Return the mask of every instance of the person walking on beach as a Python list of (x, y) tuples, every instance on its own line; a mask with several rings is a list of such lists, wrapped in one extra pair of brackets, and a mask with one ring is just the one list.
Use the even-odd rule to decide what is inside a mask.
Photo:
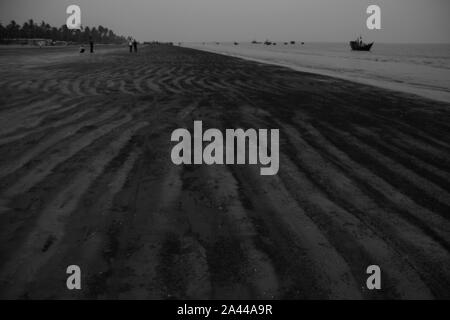
[(89, 39), (90, 49), (90, 53), (94, 53), (94, 44), (92, 36), (90, 36)]
[(137, 49), (138, 51), (137, 46), (138, 44), (135, 38), (133, 41), (134, 52), (137, 53)]
[(128, 44), (129, 48), (129, 52), (132, 53), (133, 47), (133, 42), (131, 37), (129, 37), (129, 41)]

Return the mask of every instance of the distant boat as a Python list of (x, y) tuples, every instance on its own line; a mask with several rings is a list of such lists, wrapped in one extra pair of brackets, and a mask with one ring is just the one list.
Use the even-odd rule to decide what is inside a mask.
[(350, 41), (350, 45), (352, 50), (355, 51), (370, 51), (374, 43), (373, 42), (368, 44), (367, 44), (362, 41), (362, 37), (360, 36), (357, 40), (353, 41)]

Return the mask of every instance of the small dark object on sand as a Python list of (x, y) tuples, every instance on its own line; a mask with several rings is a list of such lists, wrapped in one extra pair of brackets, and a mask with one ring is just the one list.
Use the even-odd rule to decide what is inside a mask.
[(240, 44), (238, 42), (234, 42), (234, 46), (235, 44), (236, 46)]
[(291, 46), (292, 45), (295, 45), (297, 43), (294, 41), (290, 41)]

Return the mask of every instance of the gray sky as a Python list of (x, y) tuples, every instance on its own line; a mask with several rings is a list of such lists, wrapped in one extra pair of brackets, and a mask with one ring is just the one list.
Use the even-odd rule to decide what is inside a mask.
[[(444, 0), (0, 0), (0, 20), (4, 25), (14, 18), (19, 24), (32, 17), (35, 21), (44, 20), (52, 25), (60, 26), (65, 23), (67, 16), (65, 12), (68, 4), (78, 4), (81, 8), (83, 25), (92, 26), (103, 25), (122, 35), (131, 35), (142, 41), (150, 40), (169, 41), (245, 41), (271, 39), (277, 41), (293, 40), (302, 41), (346, 41), (361, 33), (369, 40), (380, 42), (450, 42), (450, 0)], [(369, 4), (378, 4), (381, 8), (382, 30), (370, 31), (366, 28), (366, 9)]]

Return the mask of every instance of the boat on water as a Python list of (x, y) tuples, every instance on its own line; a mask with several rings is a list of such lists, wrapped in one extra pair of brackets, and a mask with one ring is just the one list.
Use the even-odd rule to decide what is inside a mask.
[(353, 41), (350, 41), (350, 45), (352, 50), (355, 51), (370, 51), (374, 43), (373, 42), (368, 44), (363, 42), (362, 39), (361, 35), (357, 40)]

